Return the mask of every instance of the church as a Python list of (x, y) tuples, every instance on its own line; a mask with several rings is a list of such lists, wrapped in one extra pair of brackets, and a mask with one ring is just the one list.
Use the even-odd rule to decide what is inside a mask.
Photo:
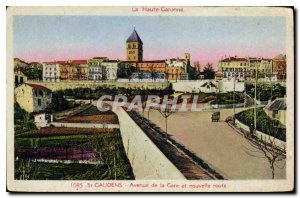
[(142, 40), (135, 29), (126, 41), (126, 60), (124, 62), (134, 67), (136, 72), (141, 73), (148, 73), (152, 74), (163, 73), (166, 75), (166, 80), (188, 80), (188, 72), (190, 65), (190, 53), (185, 53), (184, 59), (175, 58), (167, 60), (168, 59), (162, 60), (143, 60), (143, 44)]

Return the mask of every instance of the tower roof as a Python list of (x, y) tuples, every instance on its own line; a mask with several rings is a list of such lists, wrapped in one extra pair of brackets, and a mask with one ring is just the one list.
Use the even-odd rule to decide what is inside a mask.
[(127, 42), (138, 42), (142, 44), (143, 44), (143, 43), (135, 29), (134, 29), (132, 33), (128, 38), (126, 41)]

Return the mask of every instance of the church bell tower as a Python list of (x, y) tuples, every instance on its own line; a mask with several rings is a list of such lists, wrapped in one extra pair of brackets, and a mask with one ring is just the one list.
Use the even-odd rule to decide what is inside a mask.
[(130, 35), (126, 41), (126, 60), (129, 61), (135, 62), (139, 62), (143, 60), (143, 43), (135, 29), (134, 29), (131, 35)]

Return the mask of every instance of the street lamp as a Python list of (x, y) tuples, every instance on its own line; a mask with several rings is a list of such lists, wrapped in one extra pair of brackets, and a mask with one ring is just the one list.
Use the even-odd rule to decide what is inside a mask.
[(254, 112), (254, 132), (256, 132), (257, 127), (257, 123), (256, 118), (257, 120), (257, 114), (256, 116), (257, 112), (257, 72), (258, 68), (256, 63), (255, 78), (255, 91), (254, 89), (255, 93), (255, 98), (254, 103), (255, 101)]
[(236, 78), (236, 74), (234, 71), (233, 75), (234, 73), (234, 83), (233, 98), (233, 124), (235, 124), (235, 90)]

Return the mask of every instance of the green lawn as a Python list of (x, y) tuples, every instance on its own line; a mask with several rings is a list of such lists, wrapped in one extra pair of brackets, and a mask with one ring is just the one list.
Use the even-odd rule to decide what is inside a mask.
[(234, 104), (242, 103), (244, 102), (244, 98), (241, 94), (241, 93), (236, 92), (235, 95), (235, 99), (234, 101), (234, 96), (233, 92), (221, 93), (205, 93), (201, 92), (196, 95), (198, 95), (198, 99), (201, 100), (208, 102), (211, 104), (217, 104), (221, 105), (228, 104)]

